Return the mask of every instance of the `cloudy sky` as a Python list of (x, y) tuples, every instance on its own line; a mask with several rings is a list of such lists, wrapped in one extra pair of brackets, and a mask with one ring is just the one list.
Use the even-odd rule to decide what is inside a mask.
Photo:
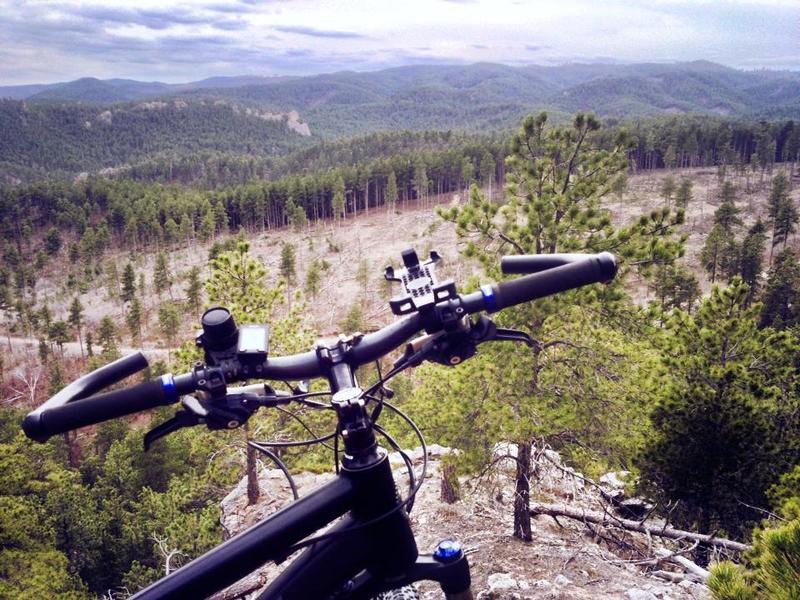
[(171, 1), (163, 0), (122, 0), (100, 3), (59, 0), (0, 0), (0, 85), (57, 82), (88, 76), (183, 82), (216, 75), (301, 75), (349, 69), (370, 70), (407, 64), (492, 61), (514, 65), (598, 61), (676, 61), (704, 59), (742, 68), (800, 69), (800, 0), (235, 0)]

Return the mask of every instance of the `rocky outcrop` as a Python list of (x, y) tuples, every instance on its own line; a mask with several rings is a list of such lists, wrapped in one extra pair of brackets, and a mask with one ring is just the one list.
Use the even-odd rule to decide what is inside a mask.
[[(463, 499), (453, 505), (440, 502), (440, 457), (453, 450), (439, 446), (430, 446), (428, 477), (416, 499), (411, 518), (421, 552), (430, 552), (444, 538), (458, 538), (469, 553), (475, 595), (482, 600), (572, 599), (689, 600), (705, 597), (706, 587), (689, 581), (678, 584), (655, 579), (640, 567), (614, 555), (607, 546), (589, 537), (581, 524), (567, 521), (558, 523), (543, 514), (532, 520), (534, 542), (526, 544), (512, 537), (513, 475), (502, 468), (492, 469), (476, 481), (462, 480)], [(246, 481), (242, 481), (222, 502), (224, 528), (232, 535), (268, 516), (292, 501), (291, 489), (279, 469), (263, 468), (258, 476), (263, 498), (257, 505), (247, 506)], [(531, 483), (536, 499), (559, 500), (569, 497), (576, 506), (588, 508), (601, 497), (600, 492), (565, 467), (557, 453), (550, 450), (545, 458), (540, 452), (536, 464), (536, 480)], [(279, 567), (268, 565), (232, 589), (215, 596), (216, 600), (256, 597), (259, 589), (279, 572)], [(302, 473), (295, 477), (300, 496), (306, 494), (332, 477), (333, 473)], [(407, 493), (405, 464), (398, 454), (390, 456), (401, 495)], [(441, 599), (441, 592), (435, 584), (424, 582), (419, 584), (420, 597), (426, 600)], [(408, 452), (419, 475), (422, 459), (421, 448)], [(625, 479), (621, 473), (602, 481), (610, 490)], [(512, 443), (497, 448), (496, 456), (514, 452)]]

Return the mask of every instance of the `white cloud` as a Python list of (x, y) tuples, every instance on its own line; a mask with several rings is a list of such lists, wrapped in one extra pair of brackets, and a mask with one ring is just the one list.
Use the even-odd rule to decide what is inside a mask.
[(128, 0), (89, 4), (72, 0), (40, 1), (0, 0), (0, 84), (58, 81), (83, 76), (116, 76), (181, 81), (219, 74), (305, 74), (346, 68), (367, 69), (424, 61), (538, 63), (591, 60), (604, 56), (626, 61), (658, 61), (708, 59), (734, 66), (755, 67), (761, 66), (800, 69), (797, 53), (798, 0), (559, 0), (412, 0), (376, 2), (372, 0), (276, 0), (265, 2), (226, 0), (167, 2), (160, 0)]

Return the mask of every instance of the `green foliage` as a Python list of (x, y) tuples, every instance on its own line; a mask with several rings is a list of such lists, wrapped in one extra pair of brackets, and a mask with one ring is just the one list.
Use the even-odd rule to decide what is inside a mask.
[(398, 191), (397, 180), (396, 175), (394, 170), (389, 172), (386, 191), (385, 198), (386, 203), (393, 209), (398, 199)]
[(166, 303), (159, 308), (158, 315), (159, 328), (162, 335), (170, 347), (174, 345), (176, 336), (180, 326), (180, 315), (176, 306), (172, 303)]
[[(476, 186), (472, 186), (469, 205), (442, 211), (442, 217), (455, 222), (458, 237), (466, 239), (466, 256), (476, 256), (491, 275), (499, 276), (498, 254), (612, 251), (637, 265), (670, 264), (682, 249), (682, 241), (671, 238), (675, 227), (683, 221), (682, 213), (671, 215), (668, 209), (639, 217), (629, 227), (613, 227), (609, 212), (601, 208), (601, 200), (613, 191), (615, 181), (627, 169), (627, 140), (620, 135), (609, 149), (599, 145), (597, 138), (601, 126), (594, 116), (578, 114), (569, 128), (548, 127), (546, 114), (524, 119), (521, 130), (513, 139), (507, 165), (507, 203), (502, 207), (486, 200)], [(599, 325), (595, 312), (626, 312), (626, 295), (622, 284), (632, 268), (624, 264), (615, 283), (605, 288), (588, 288), (510, 310), (497, 317), (504, 323), (528, 331), (535, 341), (533, 351), (493, 357), (502, 370), (485, 371), (486, 397), (497, 397), (502, 405), (475, 412), (466, 428), (464, 417), (452, 419), (462, 428), (461, 435), (478, 437), (457, 447), (477, 447), (485, 460), (490, 440), (510, 440), (528, 449), (534, 437), (554, 438), (557, 433), (571, 435), (588, 443), (607, 447), (610, 438), (620, 440), (604, 426), (596, 427), (596, 416), (608, 410), (602, 405), (611, 401), (597, 381), (597, 371), (605, 372), (612, 353), (601, 336), (587, 336), (587, 331)], [(515, 535), (527, 540), (530, 536), (526, 499), (528, 465), (521, 464), (516, 485), (520, 502), (515, 501)], [(448, 380), (447, 389), (455, 390), (456, 383)], [(582, 397), (570, 403), (572, 392)], [(458, 398), (451, 390), (446, 397)], [(628, 433), (628, 441), (636, 438)]]
[(784, 475), (779, 485), (774, 487), (771, 494), (780, 513), (786, 520), (779, 522), (770, 522), (755, 531), (753, 549), (745, 555), (744, 565), (738, 566), (726, 561), (712, 567), (709, 587), (715, 600), (791, 600), (800, 597), (800, 509), (800, 466), (796, 466), (793, 471)]
[(652, 484), (651, 491), (666, 500), (681, 502), (671, 518), (680, 525), (710, 531), (721, 528), (731, 535), (742, 536), (760, 515), (748, 506), (764, 506), (767, 489), (798, 455), (791, 449), (792, 443), (772, 428), (774, 423), (785, 422), (792, 409), (786, 394), (796, 377), (792, 360), (798, 342), (788, 334), (755, 327), (759, 306), (746, 307), (747, 286), (736, 278), (725, 290), (715, 287), (693, 317), (678, 309), (670, 316), (662, 343), (662, 368), (658, 374), (661, 384), (656, 390), (658, 403), (651, 415), (654, 433), (647, 442), (640, 459), (643, 478)]
[(136, 292), (136, 281), (135, 272), (132, 264), (128, 261), (123, 271), (122, 277), (121, 298), (123, 302), (128, 303), (132, 301)]
[(659, 301), (661, 312), (667, 312), (675, 308), (691, 312), (695, 303), (700, 296), (700, 287), (696, 277), (684, 266), (676, 264), (670, 265), (660, 265), (656, 268), (654, 282), (656, 295)]
[(752, 299), (759, 290), (761, 283), (761, 275), (763, 268), (763, 262), (764, 248), (766, 241), (766, 229), (760, 218), (756, 223), (749, 229), (741, 245), (740, 264), (739, 274), (741, 275), (743, 281), (748, 285), (750, 292), (750, 297), (748, 300)]
[(71, 340), (71, 337), (69, 333), (69, 327), (67, 322), (59, 320), (52, 323), (48, 329), (48, 338), (50, 342), (56, 344), (59, 348), (63, 356), (63, 345)]
[(270, 290), (265, 289), (264, 281), (268, 272), (261, 262), (249, 254), (249, 243), (240, 241), (234, 250), (222, 253), (210, 261), (211, 273), (206, 283), (206, 291), (210, 303), (224, 306), (230, 310), (237, 322), (269, 322), (269, 318), (273, 313), (282, 291), (279, 286)]
[(712, 283), (722, 278), (728, 280), (738, 273), (740, 266), (740, 255), (741, 249), (731, 231), (726, 230), (721, 224), (716, 223), (710, 232), (701, 250), (700, 257), (701, 264), (708, 273)]
[(311, 345), (312, 337), (302, 318), (306, 305), (299, 299), (292, 303), (290, 310), (280, 317), (277, 309), (283, 305), (283, 281), (278, 281), (272, 287), (267, 283), (268, 272), (262, 263), (249, 254), (249, 243), (240, 241), (235, 250), (222, 253), (210, 262), (211, 274), (206, 283), (206, 291), (210, 303), (228, 308), (238, 323), (269, 323), (271, 328), (270, 342), (272, 351), (278, 353), (290, 353), (308, 349)]
[(100, 323), (98, 331), (98, 342), (102, 349), (102, 354), (105, 359), (110, 361), (119, 357), (118, 334), (116, 326), (113, 320), (108, 316), (104, 316)]
[(352, 303), (352, 305), (344, 319), (340, 324), (340, 331), (346, 334), (352, 334), (361, 331), (364, 327), (364, 317), (362, 304), (359, 302)]
[(714, 218), (714, 222), (722, 227), (727, 232), (731, 232), (734, 228), (742, 225), (742, 221), (739, 215), (740, 211), (735, 203), (736, 197), (736, 190), (734, 185), (730, 181), (725, 181), (720, 191), (720, 195), (721, 203), (715, 212)]
[(44, 239), (44, 245), (45, 251), (50, 257), (58, 253), (62, 245), (62, 239), (59, 230), (55, 227), (51, 227), (47, 232)]
[(195, 315), (199, 314), (202, 298), (203, 284), (200, 278), (200, 267), (193, 267), (186, 273), (186, 286), (185, 290), (186, 298)]
[(762, 299), (763, 305), (760, 317), (760, 326), (764, 327), (768, 326), (778, 329), (783, 329), (791, 327), (798, 323), (800, 312), (800, 305), (797, 300), (800, 289), (800, 265), (791, 249), (785, 249), (776, 256), (775, 261), (769, 273), (767, 285)]
[(310, 265), (306, 275), (305, 285), (304, 290), (306, 295), (310, 298), (315, 299), (319, 293), (321, 280), (321, 266), (318, 260), (313, 260)]
[(142, 306), (138, 298), (134, 298), (130, 305), (126, 318), (126, 323), (129, 329), (132, 339), (137, 342), (141, 342), (141, 337), (143, 321), (144, 316)]
[(687, 178), (682, 178), (675, 193), (675, 203), (678, 208), (685, 209), (693, 199), (692, 189), (693, 185), (691, 180)]
[(662, 197), (668, 205), (671, 200), (676, 190), (676, 185), (674, 177), (671, 175), (667, 175), (663, 180), (660, 187), (660, 192)]
[(793, 200), (788, 192), (788, 181), (784, 173), (779, 173), (773, 178), (771, 191), (768, 200), (768, 211), (772, 224), (773, 232), (772, 241), (773, 248), (779, 244), (787, 245), (789, 235), (794, 232), (795, 227), (800, 220), (800, 215)]
[(286, 242), (284, 242), (281, 247), (281, 254), (279, 268), (281, 276), (287, 284), (289, 287), (294, 283), (296, 276), (296, 267), (295, 248), (293, 244)]
[(173, 281), (173, 276), (169, 269), (168, 260), (166, 254), (160, 251), (156, 256), (155, 265), (153, 275), (153, 286), (159, 298), (164, 291), (169, 291), (171, 295), (171, 288)]

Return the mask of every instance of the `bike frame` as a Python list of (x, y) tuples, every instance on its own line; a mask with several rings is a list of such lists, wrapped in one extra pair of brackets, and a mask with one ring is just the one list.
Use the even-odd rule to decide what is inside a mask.
[(344, 442), (344, 456), (339, 474), (335, 479), (172, 573), (134, 596), (134, 600), (166, 600), (204, 597), (228, 587), (267, 562), (285, 560), (291, 546), (343, 516), (330, 530), (331, 536), (314, 543), (280, 574), (260, 596), (260, 600), (302, 600), (333, 598), (366, 600), (380, 593), (424, 579), (438, 581), (449, 600), (471, 600), (469, 565), (463, 553), (445, 557), (419, 556), (408, 516), (399, 498), (386, 450), (377, 445), (369, 416), (349, 365), (339, 362), (330, 374), (333, 397)]

